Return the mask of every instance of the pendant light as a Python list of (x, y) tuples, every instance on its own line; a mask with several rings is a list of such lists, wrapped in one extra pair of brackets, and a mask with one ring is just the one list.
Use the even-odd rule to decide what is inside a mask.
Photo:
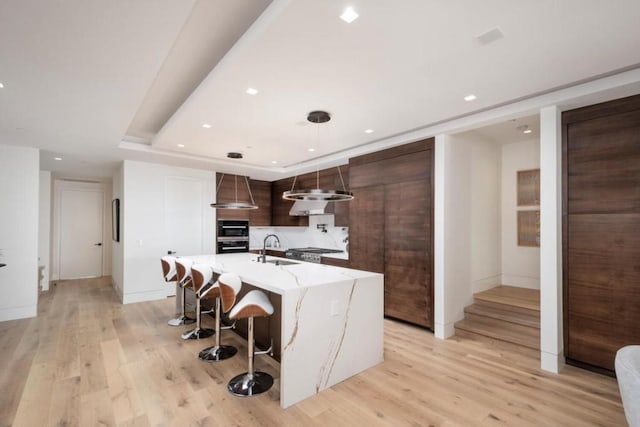
[[(319, 182), (319, 170), (316, 171), (316, 188), (310, 189), (295, 189), (297, 177), (295, 175), (291, 190), (283, 192), (283, 199), (290, 200), (325, 201), (348, 201), (354, 198), (353, 193), (346, 189), (341, 171), (339, 166), (337, 166), (338, 171), (342, 185), (342, 190), (332, 189), (321, 189)], [(313, 111), (308, 114), (307, 119), (309, 122), (319, 124), (328, 122), (331, 118), (329, 114), (325, 111)]]
[[(237, 185), (238, 176), (234, 175), (235, 202), (212, 203), (210, 206), (217, 209), (224, 209), (247, 210), (258, 209), (258, 206), (255, 204), (250, 187), (249, 181), (247, 176), (244, 176), (245, 182), (249, 193), (250, 201), (243, 202), (243, 201), (238, 202), (238, 183)], [(229, 152), (226, 157), (233, 159), (242, 159), (243, 155), (241, 153), (233, 152)], [(216, 191), (216, 198), (219, 193), (225, 174), (223, 173), (217, 186)]]

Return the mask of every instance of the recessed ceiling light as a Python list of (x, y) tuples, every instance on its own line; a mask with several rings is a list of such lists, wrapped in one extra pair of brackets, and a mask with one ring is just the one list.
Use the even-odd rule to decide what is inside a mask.
[(184, 144), (177, 144), (177, 147), (182, 148), (186, 147), (185, 146)]
[(524, 134), (528, 134), (532, 133), (532, 130), (531, 129), (527, 129), (523, 131)]
[(212, 127), (211, 125), (207, 123), (203, 123), (202, 126), (204, 128), (208, 129)]
[(464, 97), (465, 102), (466, 101), (469, 102), (477, 99), (477, 98), (474, 94), (470, 94)]
[(348, 23), (351, 23), (359, 17), (359, 16), (352, 7), (347, 7), (340, 16), (340, 18), (344, 21)]
[(309, 148), (308, 151), (310, 152), (314, 152), (315, 150), (315, 148)]
[(272, 164), (276, 164), (279, 163), (275, 160), (271, 161)]
[(4, 84), (0, 82), (0, 88), (4, 88)]
[(62, 157), (54, 157), (54, 160), (59, 161), (63, 160), (62, 159)]
[(366, 129), (364, 132), (368, 134), (370, 134), (374, 132), (374, 130), (372, 129)]
[(250, 95), (254, 95), (258, 94), (259, 91), (257, 89), (249, 87), (246, 91), (246, 93)]

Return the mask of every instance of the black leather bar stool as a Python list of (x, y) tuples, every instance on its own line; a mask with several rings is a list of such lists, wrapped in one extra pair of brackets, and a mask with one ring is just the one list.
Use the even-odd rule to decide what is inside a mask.
[(246, 318), (248, 319), (248, 371), (235, 377), (228, 382), (228, 390), (233, 394), (239, 396), (251, 396), (262, 393), (270, 389), (273, 384), (273, 377), (267, 373), (263, 372), (258, 372), (254, 370), (254, 355), (272, 352), (272, 347), (266, 351), (254, 352), (254, 317), (265, 317), (273, 314), (273, 307), (267, 296), (262, 291), (256, 290), (252, 290), (245, 295), (230, 312), (229, 317), (231, 320)]
[[(200, 351), (199, 358), (202, 360), (211, 362), (223, 360), (234, 356), (237, 352), (237, 347), (226, 345), (221, 345), (221, 338), (220, 333), (221, 329), (228, 329), (234, 327), (232, 326), (221, 328), (221, 315), (230, 311), (236, 302), (236, 298), (242, 287), (242, 282), (239, 276), (229, 273), (223, 273), (218, 279), (215, 285), (219, 290), (215, 304), (215, 344)], [(210, 267), (208, 273), (212, 278), (213, 272)]]
[(169, 320), (168, 323), (171, 326), (178, 326), (195, 322), (195, 319), (186, 316), (186, 297), (185, 293), (187, 284), (186, 284), (179, 280), (176, 267), (176, 258), (169, 255), (161, 257), (161, 262), (164, 278), (166, 283), (176, 282), (180, 286), (182, 295), (182, 301), (181, 312), (179, 317)]
[(182, 334), (182, 339), (201, 339), (210, 337), (214, 332), (211, 328), (201, 328), (201, 318), (203, 313), (201, 309), (201, 294), (213, 284), (204, 281), (203, 277), (199, 270), (193, 270), (193, 263), (190, 259), (180, 258), (176, 258), (176, 267), (179, 278), (183, 277), (185, 281), (188, 280), (196, 296), (196, 326), (194, 329)]

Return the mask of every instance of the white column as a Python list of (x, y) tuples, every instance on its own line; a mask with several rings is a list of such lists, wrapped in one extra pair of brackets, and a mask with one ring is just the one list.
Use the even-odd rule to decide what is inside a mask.
[(448, 338), (454, 334), (454, 330), (453, 323), (446, 320), (445, 299), (445, 198), (445, 178), (447, 170), (446, 163), (446, 152), (449, 147), (450, 141), (448, 141), (446, 135), (436, 135), (435, 140), (434, 165), (434, 278), (434, 332), (436, 337), (442, 339)]
[(564, 363), (563, 345), (562, 296), (562, 194), (562, 167), (561, 113), (557, 106), (552, 106), (540, 109), (540, 210), (540, 307), (541, 327), (540, 331), (541, 361), (541, 368), (551, 372), (558, 373)]

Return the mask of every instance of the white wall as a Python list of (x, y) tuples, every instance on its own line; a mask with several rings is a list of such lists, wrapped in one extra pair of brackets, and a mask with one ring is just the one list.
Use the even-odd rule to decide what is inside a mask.
[[(167, 294), (167, 286), (162, 277), (159, 258), (166, 253), (168, 246), (165, 230), (165, 182), (168, 177), (203, 180), (203, 199), (213, 202), (215, 190), (215, 172), (169, 166), (132, 161), (125, 161), (123, 167), (123, 191), (121, 200), (122, 218), (122, 234), (121, 239), (122, 249), (122, 292), (123, 304), (164, 298)], [(214, 211), (207, 203), (202, 205), (202, 215), (204, 222), (203, 248), (205, 253), (214, 253), (215, 219)], [(114, 178), (114, 194), (118, 193), (120, 184)], [(114, 267), (119, 263), (114, 257)], [(116, 252), (120, 255), (120, 247)]]
[(440, 135), (436, 137), (435, 192), (435, 261), (435, 335), (443, 339), (454, 334), (454, 322), (464, 318), (464, 307), (472, 304), (473, 293), (498, 285), (501, 277), (500, 204), (500, 151), (498, 145), (474, 133), (466, 133), (457, 135)]
[(44, 267), (42, 273), (43, 277), (40, 285), (44, 291), (49, 290), (50, 268), (51, 226), (51, 171), (39, 171), (39, 208), (38, 245), (38, 260), (39, 266)]
[(112, 199), (120, 199), (120, 238), (119, 242), (112, 241), (112, 268), (111, 272), (112, 278), (112, 285), (122, 300), (123, 295), (124, 269), (123, 263), (124, 261), (124, 242), (125, 226), (122, 219), (123, 218), (124, 204), (124, 164), (123, 162), (112, 178)]
[(501, 283), (502, 264), (501, 259), (501, 153), (500, 146), (494, 142), (485, 139), (477, 135), (468, 135), (471, 146), (471, 206), (469, 212), (471, 219), (470, 245), (471, 249), (471, 277), (472, 293), (480, 292), (491, 288)]
[(525, 247), (517, 245), (517, 171), (535, 169), (540, 168), (540, 146), (538, 139), (503, 145), (502, 150), (502, 283), (506, 285), (540, 289), (540, 249), (536, 247)]
[(0, 218), (0, 247), (2, 254), (0, 262), (8, 265), (0, 269), (0, 321), (36, 316), (38, 296), (38, 263), (39, 185), (39, 153), (38, 149), (0, 145)]

